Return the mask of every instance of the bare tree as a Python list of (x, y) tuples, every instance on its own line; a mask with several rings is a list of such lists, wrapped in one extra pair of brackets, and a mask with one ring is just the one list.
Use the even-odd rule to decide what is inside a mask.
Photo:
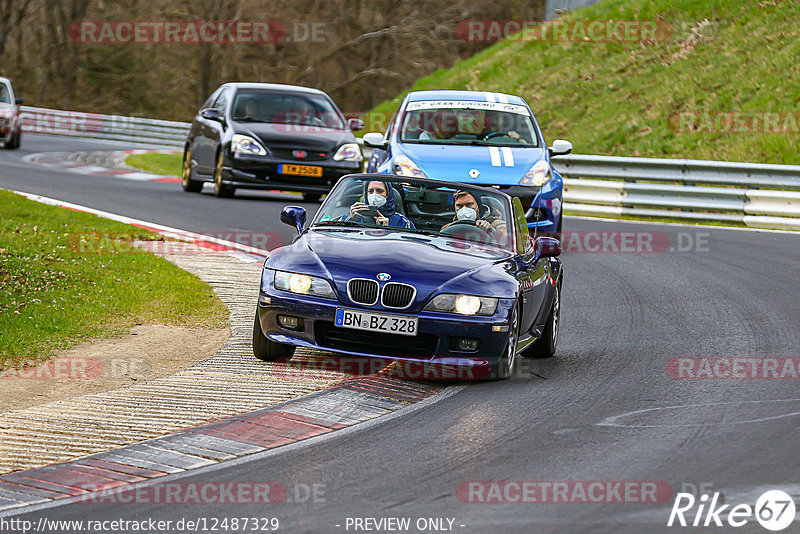
[(11, 33), (20, 26), (26, 15), (31, 2), (31, 0), (0, 0), (0, 60), (2, 60), (3, 54), (5, 52), (6, 44)]

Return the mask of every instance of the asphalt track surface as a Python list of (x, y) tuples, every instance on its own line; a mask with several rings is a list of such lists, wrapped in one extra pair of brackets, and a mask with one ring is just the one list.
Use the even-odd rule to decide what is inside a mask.
[[(179, 482), (280, 482), (293, 493), (314, 484), (325, 493), (312, 500), (266, 505), (67, 504), (26, 513), (18, 517), (80, 520), (278, 517), (283, 532), (355, 532), (351, 518), (410, 517), (413, 532), (420, 518), (451, 518), (454, 532), (665, 532), (673, 500), (657, 503), (524, 503), (472, 503), (457, 489), (470, 481), (664, 481), (678, 492), (688, 484), (710, 484), (729, 504), (751, 503), (768, 488), (788, 492), (800, 506), (800, 392), (797, 379), (675, 379), (666, 370), (671, 357), (770, 358), (800, 357), (800, 236), (780, 233), (565, 218), (563, 229), (583, 240), (588, 233), (640, 232), (670, 243), (654, 252), (580, 252), (582, 246), (566, 246), (561, 335), (557, 356), (545, 361), (525, 361), (522, 373), (506, 382), (472, 384), (430, 405), (418, 406), (393, 417), (282, 448), (268, 454), (183, 475)], [(20, 157), (29, 152), (131, 148), (32, 135), (24, 138), (22, 151), (0, 151), (0, 187), (34, 193), (196, 232), (244, 231), (277, 232), (288, 238), (292, 231), (278, 222), (280, 207), (295, 200), (292, 196), (249, 194), (229, 200), (181, 192), (179, 185), (76, 175), (21, 163)], [(753, 521), (736, 532), (767, 532)], [(797, 521), (784, 532), (800, 532)]]

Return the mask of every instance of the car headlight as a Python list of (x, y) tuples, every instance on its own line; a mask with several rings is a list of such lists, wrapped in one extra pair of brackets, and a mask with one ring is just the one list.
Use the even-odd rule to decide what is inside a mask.
[(266, 149), (254, 138), (246, 135), (238, 134), (232, 135), (231, 148), (234, 153), (240, 153), (254, 155), (259, 155), (263, 156), (267, 155)]
[(439, 294), (425, 307), (425, 311), (447, 312), (465, 315), (475, 315), (490, 316), (494, 314), (496, 310), (498, 302), (498, 298), (482, 297), (459, 294)]
[(540, 160), (535, 164), (531, 168), (520, 181), (518, 185), (540, 187), (547, 183), (551, 178), (551, 165), (544, 160)]
[(333, 157), (333, 161), (340, 161), (359, 162), (363, 160), (363, 156), (360, 148), (357, 143), (346, 143), (339, 148)]
[(329, 282), (322, 278), (303, 274), (280, 271), (275, 271), (274, 286), (277, 289), (294, 293), (309, 295), (327, 298), (336, 298), (333, 290)]
[(409, 158), (403, 155), (400, 155), (394, 158), (393, 169), (395, 174), (402, 176), (421, 178), (427, 178), (424, 172)]

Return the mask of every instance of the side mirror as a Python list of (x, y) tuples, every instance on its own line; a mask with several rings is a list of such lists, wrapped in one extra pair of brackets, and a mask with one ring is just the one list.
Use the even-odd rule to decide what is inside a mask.
[(366, 146), (372, 148), (384, 149), (388, 148), (388, 142), (381, 133), (375, 132), (371, 132), (363, 135), (363, 141)]
[(535, 245), (535, 255), (538, 257), (558, 257), (562, 251), (561, 243), (558, 239), (549, 237), (537, 237)]
[(20, 106), (24, 104), (24, 98), (16, 98), (15, 101), (15, 105)]
[(362, 119), (354, 118), (350, 118), (347, 122), (349, 129), (355, 131), (359, 131), (365, 129), (365, 124)]
[(214, 108), (206, 108), (200, 111), (200, 116), (206, 119), (215, 121), (222, 122), (222, 115), (218, 109)]
[(552, 147), (548, 148), (550, 156), (558, 156), (570, 154), (572, 152), (573, 148), (572, 144), (569, 141), (557, 139), (558, 140), (554, 140)]
[(306, 211), (303, 207), (293, 206), (285, 206), (281, 212), (280, 218), (282, 222), (297, 229), (298, 234), (302, 233), (306, 218)]

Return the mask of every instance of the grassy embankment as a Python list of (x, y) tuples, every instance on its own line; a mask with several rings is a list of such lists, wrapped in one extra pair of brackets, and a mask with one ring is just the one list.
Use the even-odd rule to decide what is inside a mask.
[(207, 284), (164, 259), (131, 246), (132, 239), (160, 239), (157, 235), (138, 228), (86, 214), (38, 203), (6, 191), (0, 191), (0, 369), (45, 360), (56, 351), (89, 339), (117, 336), (136, 324), (162, 324), (216, 328), (226, 325), (228, 310)]
[[(641, 157), (661, 157), (800, 164), (800, 125), (789, 117), (780, 117), (777, 133), (749, 133), (752, 116), (745, 116), (739, 132), (730, 132), (729, 115), (717, 115), (717, 123), (707, 122), (718, 113), (752, 112), (758, 121), (763, 112), (797, 113), (800, 103), (800, 69), (796, 66), (800, 51), (797, 22), (800, 18), (800, 3), (790, 0), (754, 2), (747, 0), (607, 0), (566, 15), (561, 19), (658, 21), (657, 39), (648, 42), (548, 41), (521, 40), (517, 37), (502, 41), (449, 69), (443, 69), (417, 81), (410, 90), (461, 88), (512, 93), (524, 97), (533, 109), (548, 141), (558, 138), (571, 140), (577, 153)], [(401, 101), (403, 94), (374, 108), (377, 117), (393, 113)], [(680, 113), (691, 118), (680, 128)], [(699, 131), (683, 133), (693, 123)]]

